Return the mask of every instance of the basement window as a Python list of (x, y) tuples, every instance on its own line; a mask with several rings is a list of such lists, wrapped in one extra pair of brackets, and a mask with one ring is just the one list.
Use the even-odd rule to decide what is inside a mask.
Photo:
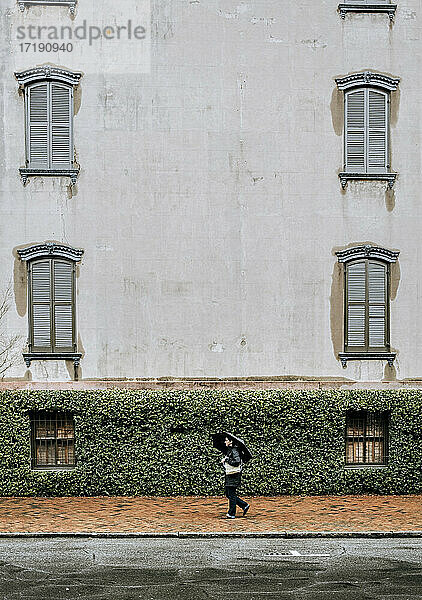
[(360, 411), (348, 411), (346, 417), (346, 467), (378, 466), (379, 467), (387, 465), (388, 453), (388, 434), (389, 412), (372, 412), (365, 410)]
[(69, 413), (57, 411), (38, 411), (30, 414), (31, 426), (31, 468), (36, 469), (50, 470), (53, 469), (72, 469), (75, 465), (75, 452), (74, 447), (75, 437), (73, 416)]

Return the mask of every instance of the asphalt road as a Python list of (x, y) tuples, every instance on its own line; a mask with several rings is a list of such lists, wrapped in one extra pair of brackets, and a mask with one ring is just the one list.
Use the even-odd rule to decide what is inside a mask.
[(64, 599), (109, 600), (210, 600), (260, 600), (273, 598), (283, 600), (356, 600), (371, 599), (401, 600), (422, 598), (422, 539), (352, 540), (330, 540), (222, 539), (209, 540), (187, 539), (40, 539), (0, 539), (0, 596), (2, 600), (60, 600)]

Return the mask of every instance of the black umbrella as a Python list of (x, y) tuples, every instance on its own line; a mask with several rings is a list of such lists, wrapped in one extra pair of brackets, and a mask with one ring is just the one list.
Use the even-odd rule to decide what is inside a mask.
[(226, 437), (232, 440), (234, 445), (238, 448), (242, 460), (245, 464), (252, 458), (252, 454), (246, 446), (243, 440), (237, 437), (230, 433), (226, 432), (222, 432), (220, 433), (212, 434), (213, 446), (224, 453), (227, 453), (227, 448), (224, 442)]

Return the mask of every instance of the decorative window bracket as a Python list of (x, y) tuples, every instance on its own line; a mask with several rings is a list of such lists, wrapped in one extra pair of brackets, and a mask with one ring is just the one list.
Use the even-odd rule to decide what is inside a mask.
[(63, 6), (68, 6), (71, 14), (74, 15), (75, 13), (77, 0), (18, 0), (20, 10), (23, 12), (25, 9), (25, 7), (41, 5), (48, 6), (48, 5)]
[(75, 185), (79, 174), (79, 168), (75, 169), (50, 169), (20, 168), (19, 170), (21, 178), (23, 185), (25, 185), (30, 177), (35, 176), (62, 177), (70, 177), (71, 185)]
[(76, 368), (80, 366), (81, 353), (24, 353), (23, 357), (27, 367), (30, 367), (31, 361), (36, 360), (72, 360)]
[(361, 4), (349, 2), (350, 3), (340, 3), (338, 6), (338, 10), (341, 18), (345, 19), (347, 13), (351, 12), (372, 13), (387, 13), (391, 22), (395, 19), (394, 18), (397, 6), (396, 4), (390, 4), (386, 2), (382, 4)]
[(76, 382), (78, 379), (78, 369), (80, 365), (81, 353), (23, 353), (23, 357), (26, 365), (29, 369), (33, 360), (69, 360), (73, 361), (74, 369), (74, 378)]
[(395, 182), (397, 178), (397, 173), (362, 173), (344, 172), (340, 172), (339, 177), (342, 188), (345, 189), (349, 181), (359, 180), (370, 181), (383, 181), (387, 183), (387, 189), (393, 189)]
[(343, 353), (339, 353), (339, 357), (343, 368), (347, 368), (347, 361), (352, 360), (386, 360), (391, 368), (396, 357), (396, 353), (382, 352), (373, 352), (369, 353), (363, 352), (345, 352)]

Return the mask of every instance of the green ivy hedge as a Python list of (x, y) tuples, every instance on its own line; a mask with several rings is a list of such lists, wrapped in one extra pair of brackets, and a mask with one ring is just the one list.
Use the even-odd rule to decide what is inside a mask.
[[(251, 495), (375, 493), (382, 494), (422, 493), (422, 392), (410, 390), (385, 391), (154, 391), (107, 390), (103, 391), (38, 391), (0, 392), (0, 496), (95, 495), (220, 495), (223, 491), (220, 455), (212, 446), (210, 434), (222, 430), (229, 430), (245, 439), (255, 456), (243, 473), (242, 492)], [(77, 464), (75, 470), (62, 472), (34, 471), (30, 467), (30, 410), (66, 410), (74, 414)], [(347, 409), (390, 410), (389, 463), (387, 469), (344, 469), (345, 441), (345, 417)]]

